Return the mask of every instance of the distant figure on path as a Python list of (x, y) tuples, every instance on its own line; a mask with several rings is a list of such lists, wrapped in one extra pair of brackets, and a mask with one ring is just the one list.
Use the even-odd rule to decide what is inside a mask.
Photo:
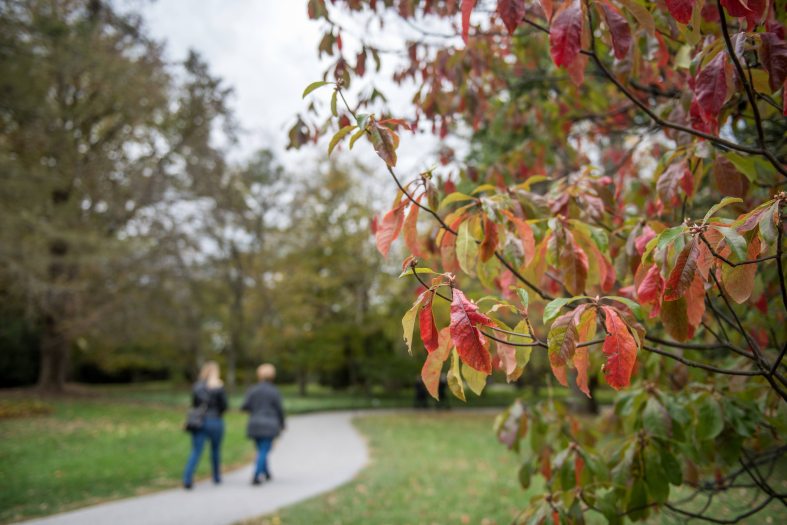
[(203, 366), (200, 372), (199, 379), (194, 385), (192, 393), (192, 406), (196, 408), (202, 407), (204, 411), (203, 425), (200, 429), (192, 431), (192, 449), (186, 465), (183, 477), (184, 488), (191, 489), (193, 485), (193, 478), (206, 440), (210, 440), (211, 446), (211, 463), (213, 480), (215, 484), (221, 483), (220, 460), (220, 449), (224, 431), (224, 423), (222, 417), (228, 406), (227, 397), (220, 376), (219, 365), (214, 361), (208, 361)]
[(248, 437), (254, 441), (258, 452), (258, 456), (252, 481), (252, 485), (259, 485), (263, 476), (268, 480), (272, 479), (267, 459), (273, 441), (285, 427), (285, 419), (280, 392), (272, 383), (276, 372), (274, 365), (268, 364), (262, 364), (257, 369), (257, 375), (259, 382), (248, 390), (242, 409), (250, 414), (246, 432)]

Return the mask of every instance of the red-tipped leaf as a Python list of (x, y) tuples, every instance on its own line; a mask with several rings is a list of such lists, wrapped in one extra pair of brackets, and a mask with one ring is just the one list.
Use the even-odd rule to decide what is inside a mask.
[(478, 306), (469, 301), (461, 290), (454, 289), (450, 312), (450, 333), (459, 355), (465, 364), (479, 371), (490, 374), (492, 370), (491, 356), (486, 346), (485, 340), (476, 325), (490, 326), (494, 324), (490, 318), (478, 311)]

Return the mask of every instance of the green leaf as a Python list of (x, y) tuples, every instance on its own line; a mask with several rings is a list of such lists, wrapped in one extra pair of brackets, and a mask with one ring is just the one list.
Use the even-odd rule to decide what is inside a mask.
[(523, 306), (523, 311), (527, 314), (529, 303), (529, 295), (527, 291), (523, 288), (517, 288), (516, 291), (518, 295)]
[(729, 152), (724, 155), (735, 167), (739, 171), (751, 182), (757, 184), (769, 184), (773, 182), (773, 176), (776, 172), (772, 165), (759, 156), (747, 156), (735, 153)]
[(641, 307), (637, 302), (625, 297), (619, 296), (605, 296), (604, 299), (615, 301), (625, 304), (634, 314), (639, 320), (644, 320), (644, 314)]
[(703, 224), (705, 224), (708, 220), (711, 217), (718, 211), (723, 208), (731, 204), (743, 202), (742, 198), (732, 197), (725, 197), (722, 201), (711, 207), (706, 214), (703, 219)]
[(429, 268), (425, 267), (417, 267), (413, 268), (408, 268), (403, 271), (398, 277), (401, 278), (408, 276), (413, 276), (413, 269), (416, 274), (433, 274), (438, 273), (433, 270)]
[(308, 85), (305, 89), (301, 97), (304, 98), (312, 92), (319, 88), (332, 83), (327, 81), (317, 81)]
[(364, 130), (366, 130), (367, 127), (371, 117), (371, 115), (367, 114), (358, 114), (356, 117), (356, 121), (359, 129)]
[(328, 155), (330, 155), (335, 147), (342, 139), (354, 129), (357, 127), (353, 125), (349, 125), (340, 129), (332, 138), (329, 144), (328, 151)]
[(671, 419), (665, 407), (654, 397), (650, 397), (647, 402), (643, 411), (642, 418), (643, 428), (653, 436), (665, 439), (669, 438), (671, 434)]
[(724, 425), (720, 403), (710, 396), (705, 396), (699, 407), (697, 427), (696, 428), (696, 435), (697, 439), (702, 441), (716, 438), (722, 432)]
[(545, 306), (543, 314), (543, 321), (546, 326), (548, 324), (559, 315), (561, 309), (566, 305), (577, 300), (590, 298), (587, 296), (582, 295), (582, 296), (556, 298)]
[(338, 117), (337, 100), (338, 94), (338, 90), (334, 90), (331, 99), (331, 112), (334, 117)]
[(767, 244), (771, 244), (776, 241), (778, 232), (776, 226), (776, 221), (778, 221), (778, 211), (779, 203), (774, 203), (769, 209), (762, 214), (758, 222), (760, 235), (763, 241)]
[(677, 486), (682, 484), (682, 469), (680, 464), (673, 454), (666, 449), (662, 449), (661, 454), (661, 465), (667, 479), (671, 484)]
[(661, 464), (661, 456), (653, 446), (649, 446), (644, 450), (645, 476), (645, 482), (650, 496), (655, 502), (663, 503), (668, 499), (670, 490), (668, 480)]
[(656, 246), (659, 250), (663, 249), (666, 245), (670, 243), (678, 237), (685, 232), (686, 228), (683, 224), (682, 225), (667, 229), (661, 232), (656, 238)]
[(475, 200), (475, 197), (458, 192), (453, 192), (445, 197), (438, 206), (438, 210), (442, 209), (452, 203), (465, 201), (470, 200)]
[(523, 489), (528, 489), (530, 486), (531, 478), (533, 474), (534, 470), (532, 464), (528, 461), (524, 461), (520, 467), (518, 473), (518, 477), (520, 484)]
[(633, 521), (638, 521), (645, 517), (648, 510), (647, 505), (647, 494), (645, 482), (641, 479), (635, 479), (628, 495), (626, 509), (629, 518)]
[(726, 227), (717, 227), (717, 229), (724, 237), (727, 244), (731, 249), (738, 261), (744, 261), (747, 257), (747, 243), (743, 236), (734, 229)]
[(470, 367), (463, 363), (461, 368), (461, 372), (464, 379), (469, 387), (476, 395), (480, 396), (483, 390), (486, 385), (487, 375)]
[(464, 221), (460, 226), (458, 232), (458, 237), (456, 241), (456, 252), (460, 267), (468, 276), (474, 276), (478, 247), (474, 239), (469, 230), (469, 221)]

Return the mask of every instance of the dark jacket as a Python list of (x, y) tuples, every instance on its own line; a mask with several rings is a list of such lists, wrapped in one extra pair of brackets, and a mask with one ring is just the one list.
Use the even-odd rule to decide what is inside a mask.
[(208, 387), (204, 382), (200, 381), (194, 385), (192, 393), (192, 407), (198, 407), (206, 403), (207, 409), (205, 413), (206, 417), (221, 417), (228, 407), (227, 397), (223, 387), (213, 389)]
[(268, 382), (260, 382), (250, 388), (247, 393), (241, 409), (249, 413), (249, 419), (247, 427), (247, 436), (253, 439), (264, 438), (276, 438), (285, 426), (285, 419), (280, 392), (274, 385)]

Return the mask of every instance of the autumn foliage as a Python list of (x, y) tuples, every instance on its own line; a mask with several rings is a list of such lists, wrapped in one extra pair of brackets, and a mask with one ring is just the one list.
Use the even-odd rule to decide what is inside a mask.
[[(601, 432), (586, 428), (554, 400), (541, 407), (513, 406), (498, 419), (499, 439), (520, 453), (522, 483), (541, 475), (549, 488), (516, 518), (519, 523), (582, 523), (586, 513), (601, 513), (611, 524), (667, 512), (679, 518), (715, 519), (712, 498), (744, 484), (755, 492), (753, 503), (735, 519), (747, 517), (786, 497), (776, 488), (784, 468), (756, 474), (756, 468), (784, 461), (787, 387), (783, 360), (787, 343), (787, 300), (782, 251), (787, 158), (785, 2), (728, 0), (563, 0), (434, 1), (310, 0), (308, 13), (327, 28), (319, 51), (337, 58), (322, 81), (311, 85), (305, 94), (330, 83), (333, 88), (331, 111), (342, 126), (329, 145), (331, 151), (353, 132), (348, 148), (362, 138), (374, 148), (397, 187), (393, 205), (374, 222), (377, 248), (386, 257), (399, 236), (408, 252), (401, 273), (418, 285), (417, 300), (403, 318), (404, 338), (412, 351), (416, 324), (426, 354), (422, 377), (433, 396), (444, 366), (452, 393), (464, 399), (464, 383), (478, 394), (496, 369), (510, 381), (519, 379), (533, 352), (545, 352), (555, 381), (592, 397), (596, 376), (619, 393)], [(411, 114), (390, 116), (377, 89), (347, 98), (355, 78), (369, 77), (365, 57), (381, 55), (372, 33), (357, 39), (356, 65), (336, 41), (345, 29), (332, 18), (334, 10), (382, 20), (394, 13), (413, 33), (393, 79), (418, 85)], [(399, 132), (430, 131), (442, 139), (471, 132), (469, 153), (459, 158), (446, 145), (440, 152), (441, 166), (414, 176), (396, 173)], [(293, 145), (317, 139), (326, 125), (300, 118), (290, 134)], [(679, 503), (671, 487), (682, 485), (693, 498)], [(435, 23), (452, 28), (453, 34), (432, 30)]]

